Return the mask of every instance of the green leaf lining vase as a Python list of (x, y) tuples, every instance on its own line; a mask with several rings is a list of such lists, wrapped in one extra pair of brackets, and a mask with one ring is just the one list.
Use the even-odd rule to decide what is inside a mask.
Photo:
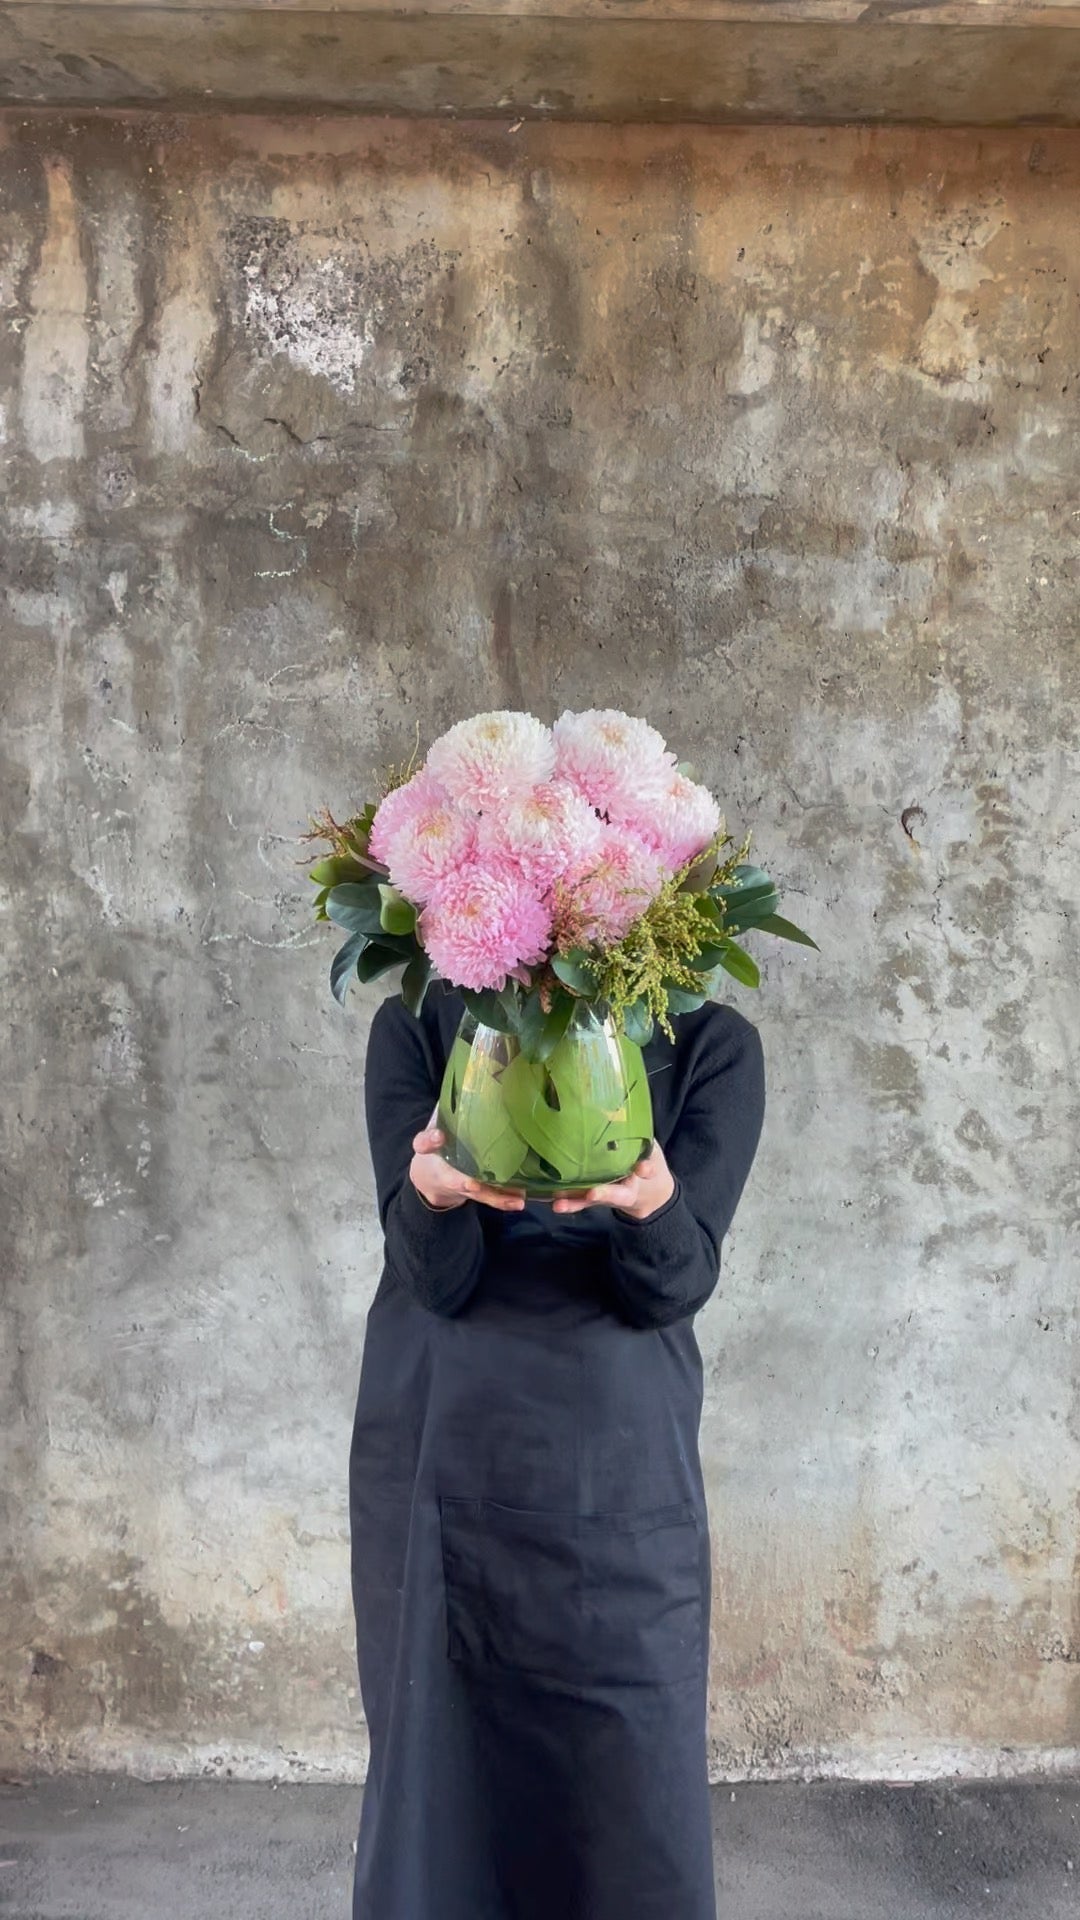
[(446, 1137), (442, 1153), (451, 1166), (496, 1187), (523, 1189), (528, 1198), (550, 1200), (557, 1196), (579, 1194), (597, 1184), (625, 1177), (651, 1145), (653, 1121), (651, 1097), (641, 1048), (615, 1029), (612, 1019), (581, 1000), (562, 1038), (543, 1061), (526, 1056), (516, 1036), (484, 1024), (470, 1009), (463, 1014), (446, 1066), (439, 1099), (438, 1122)]

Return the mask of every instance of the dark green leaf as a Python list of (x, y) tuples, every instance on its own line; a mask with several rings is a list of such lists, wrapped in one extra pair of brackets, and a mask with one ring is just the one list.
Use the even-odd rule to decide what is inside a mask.
[(663, 981), (666, 990), (668, 1010), (670, 1014), (678, 1014), (694, 1010), (702, 1006), (707, 995), (689, 992), (674, 983)]
[(739, 883), (717, 883), (713, 889), (714, 893), (726, 906), (735, 902), (760, 897), (770, 891), (775, 891), (774, 883), (766, 875), (756, 879)]
[(778, 937), (803, 944), (820, 952), (817, 943), (804, 931), (791, 922), (775, 913), (757, 921), (755, 930), (769, 932)]
[(570, 994), (559, 991), (553, 996), (551, 1010), (545, 1013), (538, 992), (534, 990), (525, 1000), (518, 1029), (521, 1049), (530, 1060), (543, 1061), (547, 1059), (568, 1028), (575, 1009), (575, 1000)]
[(366, 943), (363, 935), (354, 934), (338, 949), (333, 958), (330, 969), (330, 982), (332, 993), (337, 1001), (344, 1006), (350, 978), (356, 966), (357, 961)]
[(515, 1031), (515, 1024), (504, 1001), (498, 992), (490, 988), (478, 989), (461, 988), (462, 997), (467, 1007), (472, 1011), (479, 1022), (502, 1033), (511, 1033)]
[(394, 934), (383, 929), (381, 922), (381, 900), (378, 884), (373, 883), (362, 885), (345, 884), (331, 890), (327, 896), (326, 907), (328, 917), (349, 932), (361, 933), (399, 954), (402, 959), (409, 960), (420, 950), (415, 934)]
[(361, 983), (366, 983), (397, 966), (401, 966), (405, 957), (400, 951), (374, 941), (367, 941), (357, 963), (357, 976)]
[(626, 1008), (624, 1016), (623, 1030), (627, 1040), (639, 1046), (644, 1046), (652, 1037), (654, 1026), (653, 1018), (648, 1000), (641, 997)]
[(687, 960), (686, 964), (696, 971), (711, 972), (720, 962), (726, 947), (726, 942), (709, 943), (702, 947), (693, 958)]
[(740, 931), (758, 924), (761, 919), (774, 913), (779, 902), (779, 896), (775, 885), (762, 869), (744, 863), (736, 869), (736, 885), (718, 887), (713, 891), (723, 907), (725, 929)]
[(768, 874), (763, 869), (749, 862), (743, 862), (736, 866), (733, 877), (736, 887), (743, 889), (752, 889), (773, 884)]
[(344, 883), (331, 888), (327, 898), (327, 913), (332, 920), (352, 932), (362, 932), (373, 938), (381, 932), (381, 900), (377, 881), (371, 880), (363, 883)]
[(596, 991), (596, 979), (591, 969), (585, 963), (587, 957), (583, 949), (571, 949), (567, 954), (554, 954), (551, 965), (558, 978), (578, 993), (592, 997)]
[(419, 951), (408, 963), (403, 972), (401, 991), (405, 1005), (414, 1016), (418, 1016), (433, 972), (432, 964), (427, 954)]
[(536, 1048), (547, 1016), (543, 1007), (538, 989), (533, 989), (524, 998), (518, 1030), (521, 1049), (529, 1059), (535, 1060), (539, 1057)]
[(756, 963), (748, 952), (732, 941), (727, 944), (725, 952), (719, 963), (724, 969), (743, 985), (755, 988), (760, 985), (760, 973)]
[(518, 982), (508, 978), (499, 994), (499, 998), (503, 1005), (510, 1022), (510, 1031), (516, 1035), (520, 1032), (522, 1002), (521, 998), (522, 988)]

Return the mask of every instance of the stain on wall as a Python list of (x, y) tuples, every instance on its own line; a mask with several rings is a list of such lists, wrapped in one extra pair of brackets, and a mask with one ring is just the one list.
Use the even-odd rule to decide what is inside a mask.
[(79, 0), (76, 5), (37, 0), (6, 0), (0, 11), (0, 100), (9, 105), (279, 112), (330, 107), (351, 114), (615, 122), (1013, 127), (1077, 126), (1080, 49), (1070, 0), (1032, 6), (1031, 0), (929, 0), (925, 5), (836, 0), (607, 0), (350, 0), (331, 9), (316, 0), (189, 0), (163, 7), (154, 0)]
[(1080, 134), (557, 126), (10, 111), (0, 121), (4, 634), (4, 1426), (11, 1591), (4, 1652), (4, 1764), (352, 1777), (365, 1765), (348, 1601), (345, 1460), (365, 1319), (381, 1256), (360, 1102), (364, 1035), (381, 987), (336, 1008), (325, 985), (332, 942), (309, 921), (298, 837), (318, 805), (357, 802), (369, 773), (478, 707), (624, 705), (651, 716), (714, 786), (822, 945), (820, 957), (769, 950), (761, 998), (732, 990), (763, 1031), (770, 1081), (768, 1126), (716, 1297), (698, 1323), (708, 1378), (703, 1440), (715, 1541), (711, 1728), (717, 1775), (981, 1773), (1075, 1766), (1080, 1748), (1080, 1378), (1077, 1307), (1078, 427)]

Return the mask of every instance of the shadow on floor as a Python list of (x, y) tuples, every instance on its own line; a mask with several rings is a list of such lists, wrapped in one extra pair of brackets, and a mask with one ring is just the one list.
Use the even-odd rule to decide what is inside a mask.
[[(714, 1822), (719, 1920), (1002, 1920), (1077, 1920), (1080, 1913), (1080, 1782), (880, 1785), (760, 1783), (715, 1789)], [(0, 1786), (0, 1911), (18, 1920), (349, 1920), (353, 1836), (361, 1794), (352, 1787), (248, 1784), (214, 1780), (148, 1783), (99, 1774)]]

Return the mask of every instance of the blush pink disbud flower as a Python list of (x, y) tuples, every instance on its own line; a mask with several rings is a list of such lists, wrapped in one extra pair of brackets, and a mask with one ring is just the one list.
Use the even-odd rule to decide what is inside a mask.
[(374, 815), (367, 846), (373, 858), (389, 866), (392, 843), (397, 834), (448, 798), (447, 792), (424, 765), (404, 783), (394, 788), (379, 802)]
[(583, 939), (604, 945), (618, 941), (659, 891), (667, 874), (659, 853), (625, 829), (601, 824), (601, 846), (599, 857), (587, 863), (586, 868), (570, 878), (566, 895)]
[(678, 764), (658, 731), (647, 722), (614, 709), (590, 710), (578, 713), (565, 711), (553, 725), (557, 774), (574, 785), (586, 800), (615, 824), (628, 824), (641, 816)]
[(469, 860), (436, 884), (418, 920), (418, 934), (436, 970), (460, 987), (501, 989), (514, 967), (537, 965), (546, 955), (551, 932), (551, 912), (518, 866), (508, 859), (493, 856), (483, 861)]
[(646, 721), (609, 708), (581, 712), (564, 712), (551, 729), (526, 712), (492, 710), (457, 723), (432, 744), (423, 768), (384, 797), (375, 814), (368, 847), (403, 895), (422, 909), (417, 932), (437, 971), (458, 986), (501, 988), (509, 977), (527, 984), (529, 973), (565, 935), (604, 946), (619, 940), (660, 889), (665, 879), (711, 840), (721, 817), (712, 793), (683, 774), (659, 732)]
[(537, 786), (523, 797), (482, 816), (477, 827), (477, 855), (512, 858), (540, 892), (549, 889), (556, 880), (599, 854), (602, 842), (602, 824), (596, 812), (575, 788), (565, 781), (555, 780)]
[(529, 713), (510, 711), (489, 711), (454, 724), (431, 745), (425, 766), (457, 803), (479, 811), (496, 810), (529, 794), (533, 788), (547, 781), (554, 770), (555, 750), (551, 730)]
[(626, 823), (644, 842), (657, 850), (665, 866), (673, 872), (709, 843), (721, 824), (721, 808), (708, 788), (675, 769), (661, 783), (659, 792), (650, 796), (648, 806)]

